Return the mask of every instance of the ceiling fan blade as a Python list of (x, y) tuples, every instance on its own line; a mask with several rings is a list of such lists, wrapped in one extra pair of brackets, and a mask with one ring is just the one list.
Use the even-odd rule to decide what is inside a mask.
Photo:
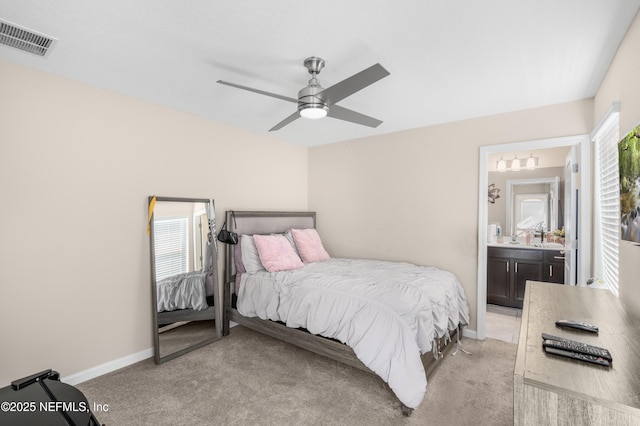
[(368, 86), (389, 75), (390, 73), (382, 66), (378, 63), (326, 89), (325, 89), (316, 95), (322, 99), (330, 106), (351, 95)]
[(287, 101), (297, 103), (299, 100), (292, 98), (272, 93), (240, 85), (234, 83), (226, 82), (218, 79), (217, 83), (249, 91), (268, 96)]
[(327, 115), (330, 117), (347, 121), (366, 126), (370, 127), (375, 128), (380, 125), (382, 121), (374, 118), (351, 110), (337, 105), (332, 105), (329, 110)]
[(300, 117), (298, 111), (297, 111), (292, 114), (279, 123), (269, 130), (270, 131), (274, 131), (278, 130), (294, 121)]

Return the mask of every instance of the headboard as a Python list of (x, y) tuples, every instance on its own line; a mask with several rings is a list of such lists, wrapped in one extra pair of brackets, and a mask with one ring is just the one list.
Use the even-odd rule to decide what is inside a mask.
[[(316, 228), (316, 212), (249, 211), (226, 211), (225, 218), (228, 230), (235, 232), (239, 235), (248, 234), (262, 234), (283, 233), (291, 228), (299, 229)], [(230, 286), (234, 279), (235, 274), (234, 253), (235, 245), (225, 244), (225, 261), (224, 284), (225, 295), (230, 293)]]

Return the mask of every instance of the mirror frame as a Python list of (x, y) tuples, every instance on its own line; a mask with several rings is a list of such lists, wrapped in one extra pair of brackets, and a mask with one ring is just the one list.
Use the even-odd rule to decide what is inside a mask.
[[(222, 338), (222, 330), (223, 318), (222, 311), (223, 307), (222, 294), (222, 290), (219, 285), (218, 274), (218, 247), (216, 239), (215, 218), (215, 211), (213, 207), (212, 199), (149, 196), (148, 200), (149, 214), (149, 234), (151, 267), (152, 307), (152, 319), (154, 347), (154, 359), (156, 364), (160, 364), (184, 354), (219, 340)], [(211, 207), (211, 213), (214, 218), (206, 217), (210, 224), (213, 219), (212, 239), (213, 243), (210, 262), (213, 268), (213, 284), (214, 318), (215, 336), (197, 342), (177, 351), (161, 356), (160, 349), (160, 335), (158, 328), (156, 274), (155, 247), (154, 238), (154, 222), (155, 212), (151, 208), (151, 203), (155, 197), (155, 202), (171, 202), (202, 203)]]
[(548, 230), (553, 231), (551, 228), (557, 226), (559, 219), (559, 193), (560, 177), (555, 176), (553, 177), (547, 177), (524, 179), (513, 179), (507, 180), (506, 197), (506, 229), (505, 236), (512, 236), (514, 231), (512, 228), (513, 224), (514, 212), (513, 200), (515, 199), (513, 191), (513, 187), (516, 186), (534, 184), (549, 184), (554, 195), (552, 199), (549, 199), (549, 206), (554, 217), (550, 217)]

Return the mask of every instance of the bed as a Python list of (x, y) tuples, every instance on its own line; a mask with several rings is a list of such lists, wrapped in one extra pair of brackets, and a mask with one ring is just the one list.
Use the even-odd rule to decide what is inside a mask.
[(223, 324), (223, 334), (228, 335), (231, 321), (381, 377), (400, 401), (403, 414), (409, 415), (423, 400), (429, 375), (444, 356), (458, 344), (463, 327), (469, 323), (469, 308), (462, 287), (453, 274), (431, 267), (424, 267), (402, 262), (332, 258), (324, 250), (321, 239), (316, 230), (316, 216), (314, 212), (283, 212), (227, 211), (227, 223), (234, 223), (234, 230), (239, 236), (239, 244), (226, 246), (224, 289), (225, 314)]
[(158, 327), (178, 322), (211, 319), (215, 319), (215, 312), (213, 300), (213, 281), (211, 272), (203, 271), (192, 271), (171, 276), (157, 281), (156, 286), (156, 298)]

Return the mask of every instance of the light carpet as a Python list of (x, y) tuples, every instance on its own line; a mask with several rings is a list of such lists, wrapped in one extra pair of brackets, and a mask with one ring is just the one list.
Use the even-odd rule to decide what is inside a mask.
[(513, 371), (516, 349), (515, 344), (489, 339), (482, 341), (465, 338), (462, 345), (474, 355), (460, 352), (443, 360), (429, 379), (425, 399), (409, 418), (402, 415), (399, 401), (380, 378), (242, 327), (231, 328), (231, 334), (219, 341), (160, 365), (149, 359), (78, 385), (88, 398), (91, 406), (99, 404), (108, 406), (108, 410), (94, 413), (100, 422), (108, 426), (164, 425), (479, 425), (513, 425)]

